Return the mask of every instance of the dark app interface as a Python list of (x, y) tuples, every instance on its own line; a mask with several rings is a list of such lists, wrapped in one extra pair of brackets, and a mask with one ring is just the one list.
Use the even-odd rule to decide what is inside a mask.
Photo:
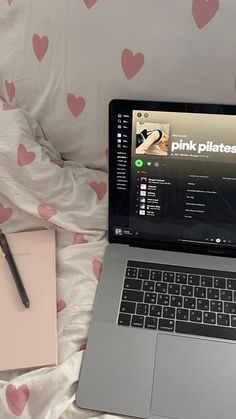
[(131, 235), (138, 239), (201, 244), (235, 246), (236, 242), (236, 159), (236, 117), (229, 115), (204, 114), (134, 110), (129, 120), (131, 140), (127, 149), (127, 155), (122, 149), (121, 160), (125, 158), (127, 172), (123, 173), (127, 196), (128, 216), (123, 219), (121, 225), (116, 225), (115, 235)]

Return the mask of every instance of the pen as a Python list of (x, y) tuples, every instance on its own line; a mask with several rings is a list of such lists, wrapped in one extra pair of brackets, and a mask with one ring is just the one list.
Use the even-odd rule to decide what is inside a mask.
[(28, 297), (22, 281), (16, 265), (11, 251), (5, 235), (0, 228), (0, 245), (4, 254), (6, 260), (8, 264), (10, 269), (17, 288), (21, 299), (23, 303), (26, 308), (29, 308), (30, 305)]

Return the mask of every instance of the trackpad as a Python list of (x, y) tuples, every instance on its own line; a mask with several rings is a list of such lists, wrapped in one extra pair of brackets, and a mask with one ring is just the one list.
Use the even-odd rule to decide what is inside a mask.
[(235, 388), (236, 390), (236, 344), (230, 343), (212, 341), (205, 339), (199, 339), (172, 335), (159, 334), (157, 338), (157, 345), (151, 405), (151, 414), (168, 418), (189, 419), (235, 419), (236, 405)]

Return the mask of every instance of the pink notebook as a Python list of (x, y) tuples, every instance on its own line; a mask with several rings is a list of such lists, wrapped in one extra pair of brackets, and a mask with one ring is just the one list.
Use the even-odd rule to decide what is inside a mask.
[(21, 300), (19, 295), (8, 265), (0, 248), (0, 371), (12, 370), (50, 365), (55, 365), (57, 362), (57, 322), (56, 299), (56, 272), (55, 249), (55, 232), (52, 230), (42, 230), (38, 231), (8, 234), (6, 236), (30, 302), (30, 308), (25, 308)]

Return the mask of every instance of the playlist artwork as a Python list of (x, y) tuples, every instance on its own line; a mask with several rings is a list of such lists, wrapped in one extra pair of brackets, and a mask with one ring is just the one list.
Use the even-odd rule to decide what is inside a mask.
[(168, 156), (168, 151), (170, 132), (170, 124), (138, 122), (136, 126), (136, 147), (135, 154), (141, 154)]

